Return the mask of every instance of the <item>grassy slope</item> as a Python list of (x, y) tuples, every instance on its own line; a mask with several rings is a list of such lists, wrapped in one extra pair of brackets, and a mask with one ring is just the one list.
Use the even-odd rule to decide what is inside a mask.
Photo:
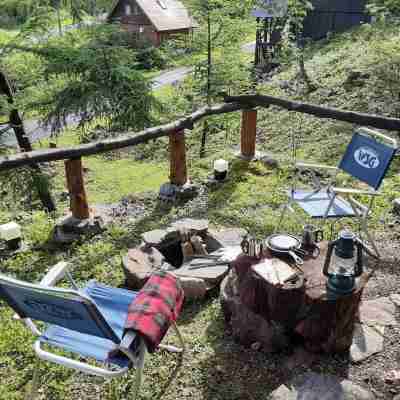
[[(230, 158), (233, 164), (230, 181), (223, 187), (210, 192), (207, 214), (213, 223), (245, 226), (255, 232), (266, 234), (271, 228), (277, 214), (276, 207), (284, 200), (278, 190), (288, 184), (288, 170), (291, 130), (295, 131), (302, 140), (298, 153), (308, 159), (336, 163), (350, 137), (352, 126), (303, 116), (300, 121), (295, 114), (273, 108), (260, 113), (259, 147), (274, 152), (282, 162), (281, 172), (273, 171), (259, 164), (249, 166), (233, 159), (230, 146), (238, 143), (239, 115), (232, 116), (228, 136), (223, 129), (210, 138), (207, 158), (199, 161), (196, 156), (198, 148), (194, 140), (189, 138), (190, 173), (197, 180), (207, 177), (213, 159), (220, 156)], [(265, 399), (284, 373), (281, 365), (285, 356), (270, 357), (268, 363), (262, 354), (242, 349), (225, 336), (218, 301), (212, 298), (202, 304), (192, 304), (186, 307), (181, 320), (184, 336), (190, 347), (180, 374), (163, 399)], [(179, 210), (173, 208), (169, 212), (161, 210), (154, 204), (149, 204), (150, 215), (133, 222), (112, 226), (106, 233), (85, 244), (75, 244), (67, 249), (49, 252), (44, 246), (54, 222), (40, 212), (31, 215), (19, 214), (24, 226), (25, 240), (35, 249), (14, 257), (2, 263), (1, 271), (30, 280), (37, 280), (50, 265), (62, 259), (72, 260), (77, 280), (81, 282), (94, 278), (106, 283), (119, 285), (124, 281), (120, 266), (121, 256), (127, 248), (139, 242), (139, 233), (164, 224), (177, 216)], [(391, 103), (382, 101), (382, 92), (376, 85), (374, 71), (377, 55), (375, 45), (383, 40), (399, 41), (398, 29), (378, 27), (344, 35), (323, 46), (319, 44), (311, 50), (307, 68), (320, 89), (309, 96), (308, 101), (361, 110), (390, 114)], [(18, 322), (12, 320), (12, 313), (0, 303), (0, 399), (22, 399), (35, 368), (40, 368), (40, 398), (57, 399), (120, 399), (127, 398), (132, 379), (110, 384), (44, 363), (36, 366), (31, 346), (32, 340)], [(103, 158), (90, 158), (84, 161), (88, 169), (88, 192), (92, 202), (114, 201), (128, 193), (155, 189), (167, 177), (167, 169), (154, 163), (141, 163), (125, 159), (105, 162)], [(141, 399), (155, 398), (175, 366), (174, 357), (161, 353), (149, 358), (145, 373), (146, 380)], [(385, 195), (378, 205), (376, 219), (399, 189), (398, 164), (397, 160), (383, 187)], [(372, 73), (363, 86), (344, 91), (343, 84), (350, 69), (359, 69)], [(280, 88), (278, 80), (290, 81), (295, 72), (289, 69), (275, 78), (274, 83), (264, 86), (263, 91), (287, 97), (296, 95)], [(58, 189), (63, 188), (63, 176), (60, 172), (57, 182)], [(0, 213), (0, 222), (7, 220), (7, 215)], [(154, 178), (148, 179), (148, 171), (155, 171)], [(326, 90), (337, 92), (326, 98)], [(62, 172), (61, 162), (56, 168)]]

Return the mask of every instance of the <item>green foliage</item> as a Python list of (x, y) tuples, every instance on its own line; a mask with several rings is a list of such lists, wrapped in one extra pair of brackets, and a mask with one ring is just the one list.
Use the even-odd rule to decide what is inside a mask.
[(100, 118), (106, 119), (109, 130), (142, 129), (152, 123), (151, 111), (157, 104), (151, 90), (150, 83), (138, 69), (136, 54), (128, 45), (127, 36), (112, 26), (101, 26), (68, 33), (59, 38), (54, 39), (45, 45), (34, 48), (20, 48), (43, 58), (43, 76), (39, 77), (39, 81), (21, 96), (20, 100), (27, 110), (38, 111), (43, 115), (45, 123), (51, 124), (53, 130), (57, 131), (65, 126), (66, 119), (71, 114), (76, 116), (81, 127), (86, 126), (94, 120)]
[(392, 15), (399, 16), (400, 14), (400, 1), (398, 0), (370, 0), (369, 4), (368, 5), (369, 10), (372, 14), (377, 16), (379, 17), (383, 17), (388, 15)]
[(137, 50), (136, 58), (138, 62), (138, 67), (142, 69), (148, 70), (157, 69), (162, 69), (166, 67), (168, 59), (165, 53), (159, 48), (153, 46), (148, 43), (144, 43), (142, 46), (141, 44)]

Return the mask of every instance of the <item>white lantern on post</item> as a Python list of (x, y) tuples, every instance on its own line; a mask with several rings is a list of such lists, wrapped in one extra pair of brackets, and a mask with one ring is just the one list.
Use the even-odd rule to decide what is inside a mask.
[(214, 161), (214, 178), (218, 181), (222, 181), (226, 178), (229, 166), (229, 165), (228, 161), (221, 159), (217, 159), (219, 160)]
[(0, 240), (2, 240), (6, 242), (7, 246), (10, 250), (15, 250), (19, 248), (21, 243), (21, 229), (20, 225), (15, 222), (11, 222), (6, 224), (0, 225)]

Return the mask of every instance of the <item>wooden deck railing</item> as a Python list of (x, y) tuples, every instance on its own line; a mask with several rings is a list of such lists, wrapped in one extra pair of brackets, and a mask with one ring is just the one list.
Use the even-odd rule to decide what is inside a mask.
[(209, 116), (242, 111), (241, 144), (241, 156), (245, 159), (250, 159), (254, 157), (256, 150), (257, 107), (267, 108), (273, 105), (289, 110), (308, 114), (323, 118), (333, 119), (361, 125), (400, 132), (400, 119), (386, 117), (330, 108), (263, 95), (247, 95), (243, 96), (233, 96), (225, 98), (225, 103), (201, 109), (186, 117), (164, 125), (147, 129), (137, 133), (128, 133), (113, 139), (108, 139), (69, 148), (52, 148), (17, 154), (0, 158), (0, 171), (12, 169), (37, 163), (61, 160), (65, 160), (67, 184), (71, 200), (71, 209), (73, 216), (79, 219), (89, 218), (89, 210), (84, 185), (82, 167), (82, 157), (103, 153), (143, 143), (162, 137), (169, 137), (170, 163), (170, 182), (179, 185), (184, 185), (187, 180), (187, 171), (185, 137), (185, 130), (191, 130), (198, 121)]

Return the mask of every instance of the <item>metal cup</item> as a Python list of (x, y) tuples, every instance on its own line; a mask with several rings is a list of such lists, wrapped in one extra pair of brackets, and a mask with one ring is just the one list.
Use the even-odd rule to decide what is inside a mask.
[(311, 255), (315, 258), (319, 256), (319, 249), (317, 243), (321, 242), (324, 238), (323, 231), (319, 229), (313, 225), (306, 225), (303, 227), (302, 244), (302, 248), (308, 250)]

